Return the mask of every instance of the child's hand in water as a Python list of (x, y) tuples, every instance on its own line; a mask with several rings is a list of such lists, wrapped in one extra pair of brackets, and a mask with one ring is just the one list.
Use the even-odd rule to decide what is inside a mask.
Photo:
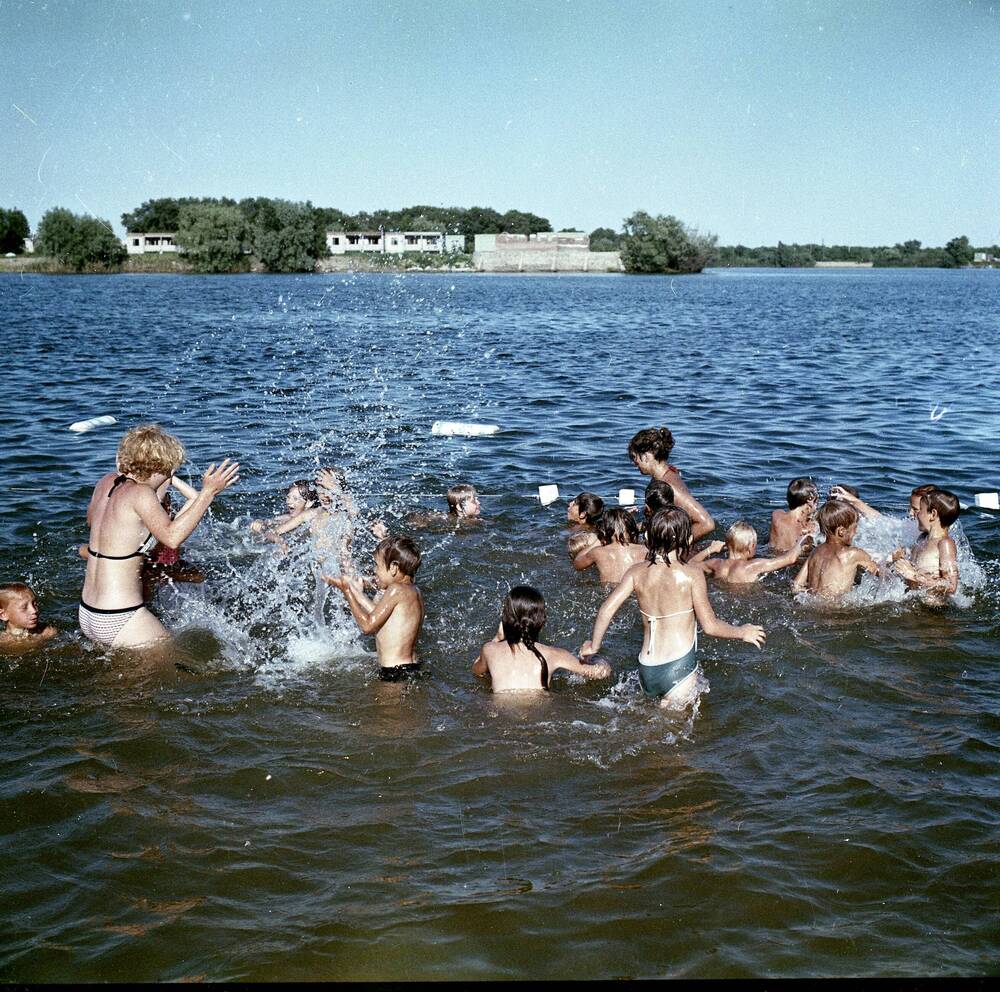
[(741, 635), (741, 640), (754, 646), (761, 649), (766, 639), (766, 634), (764, 630), (761, 626), (753, 624), (745, 624), (740, 627)]
[(597, 654), (597, 649), (594, 648), (591, 640), (587, 640), (580, 649), (578, 656), (582, 663), (586, 658)]
[(377, 520), (372, 523), (370, 527), (371, 532), (375, 537), (381, 541), (389, 536), (389, 531), (383, 521)]

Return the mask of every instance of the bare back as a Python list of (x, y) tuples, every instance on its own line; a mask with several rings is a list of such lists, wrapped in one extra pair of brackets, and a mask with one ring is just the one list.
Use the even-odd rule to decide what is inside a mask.
[[(696, 634), (696, 617), (694, 609), (694, 566), (688, 566), (676, 561), (670, 564), (660, 561), (651, 564), (644, 561), (628, 569), (626, 576), (631, 577), (638, 606), (643, 615), (644, 632), (643, 655), (658, 658), (678, 657), (690, 648)], [(651, 626), (649, 618), (654, 618), (654, 638), (651, 643)], [(697, 578), (704, 584), (704, 578), (699, 569)]]
[(853, 588), (858, 569), (869, 556), (862, 550), (856, 547), (835, 545), (828, 540), (815, 550), (804, 567), (805, 573), (805, 588), (813, 594), (827, 598), (831, 598), (843, 595)]
[(629, 568), (643, 561), (647, 553), (646, 546), (639, 544), (632, 544), (624, 545), (616, 543), (608, 545), (599, 546), (590, 549), (590, 554), (598, 571), (600, 583), (618, 583)]
[(421, 629), (424, 616), (423, 600), (418, 587), (408, 583), (396, 583), (384, 591), (382, 598), (378, 601), (387, 600), (392, 607), (389, 617), (376, 633), (376, 642), (380, 666), (385, 667), (415, 663), (415, 644)]

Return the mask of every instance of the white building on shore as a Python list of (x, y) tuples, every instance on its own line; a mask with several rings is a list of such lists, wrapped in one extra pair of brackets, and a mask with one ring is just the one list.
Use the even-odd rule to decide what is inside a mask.
[(379, 253), (396, 255), (412, 252), (436, 253), (464, 251), (464, 235), (450, 235), (432, 231), (399, 231), (327, 231), (326, 244), (331, 255), (342, 255), (351, 252)]
[(135, 232), (128, 232), (123, 243), (129, 255), (151, 253), (177, 252), (178, 248), (175, 242), (175, 232), (153, 232), (149, 233)]

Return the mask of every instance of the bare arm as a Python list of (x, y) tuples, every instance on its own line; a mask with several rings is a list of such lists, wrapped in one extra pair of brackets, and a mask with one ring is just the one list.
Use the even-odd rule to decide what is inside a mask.
[(612, 674), (611, 666), (606, 662), (598, 662), (592, 664), (581, 662), (569, 652), (560, 649), (557, 655), (549, 660), (548, 666), (550, 674), (556, 670), (561, 669), (571, 672), (589, 680), (607, 678)]
[(689, 514), (692, 525), (692, 541), (696, 541), (715, 530), (715, 521), (705, 508), (692, 496), (684, 483), (674, 484), (675, 494), (675, 504)]
[(276, 526), (266, 528), (268, 533), (279, 536), (289, 532), (310, 522), (318, 515), (318, 508), (313, 507), (305, 510), (298, 514), (289, 518)]
[(478, 677), (485, 677), (489, 671), (487, 663), (484, 656), (484, 651), (482, 650), (472, 666), (472, 672)]
[(239, 465), (226, 459), (217, 466), (211, 465), (203, 477), (203, 487), (190, 504), (189, 512), (172, 520), (158, 501), (154, 492), (146, 487), (140, 487), (134, 505), (137, 514), (153, 536), (166, 547), (176, 549), (188, 538), (202, 518), (216, 495), (239, 480)]
[(869, 573), (877, 575), (880, 574), (880, 567), (871, 557), (867, 552), (860, 548), (856, 548), (854, 559), (856, 565), (864, 569)]
[(720, 620), (716, 615), (708, 597), (707, 586), (704, 574), (695, 568), (688, 572), (692, 581), (692, 603), (697, 620), (706, 634), (717, 637), (742, 640), (755, 646), (760, 649), (766, 638), (763, 628), (758, 625), (746, 624), (737, 627)]
[(581, 647), (580, 658), (595, 654), (599, 649), (610, 622), (621, 607), (632, 594), (634, 589), (634, 584), (632, 576), (632, 569), (629, 569), (618, 585), (607, 598), (600, 608), (596, 617), (591, 638)]
[(911, 566), (907, 570), (899, 569), (899, 565), (909, 565), (909, 562), (900, 562), (897, 568), (906, 580), (915, 586), (932, 593), (951, 595), (957, 591), (959, 573), (957, 563), (957, 551), (954, 541), (949, 537), (940, 541), (938, 546), (939, 558), (939, 573), (936, 575), (916, 569)]
[(702, 562), (711, 555), (721, 552), (725, 547), (725, 542), (720, 540), (716, 540), (711, 542), (704, 548), (688, 559), (688, 563), (691, 564)]
[(341, 590), (361, 632), (365, 634), (377, 633), (387, 621), (396, 605), (396, 596), (388, 590), (379, 601), (374, 602), (364, 594), (361, 579), (342, 577), (330, 577), (321, 573), (322, 579), (328, 584)]
[(797, 592), (804, 590), (806, 586), (808, 567), (808, 559), (802, 566), (792, 583), (792, 589)]
[(595, 549), (590, 548), (577, 555), (573, 560), (573, 566), (575, 570), (580, 571), (584, 570), (596, 564), (593, 553)]
[(830, 491), (830, 496), (853, 505), (863, 516), (871, 518), (884, 516), (881, 513), (862, 500), (838, 486), (833, 486)]
[(804, 538), (800, 538), (794, 546), (782, 555), (772, 558), (760, 558), (751, 563), (750, 567), (754, 578), (794, 565), (802, 553)]

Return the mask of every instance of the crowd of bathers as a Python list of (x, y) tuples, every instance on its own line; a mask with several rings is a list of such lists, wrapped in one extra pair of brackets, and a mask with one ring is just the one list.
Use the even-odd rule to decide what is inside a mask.
[[(489, 680), (494, 692), (545, 692), (560, 669), (591, 680), (611, 677), (611, 665), (598, 657), (612, 618), (633, 596), (643, 621), (643, 642), (637, 663), (643, 693), (664, 707), (685, 708), (698, 696), (697, 633), (764, 646), (766, 632), (757, 624), (732, 625), (716, 616), (709, 597), (707, 579), (734, 585), (752, 584), (767, 574), (795, 567), (792, 591), (834, 601), (848, 593), (862, 574), (894, 574), (929, 603), (940, 603), (957, 591), (959, 571), (955, 542), (948, 532), (961, 510), (955, 495), (934, 485), (919, 486), (911, 492), (909, 509), (920, 529), (914, 545), (877, 558), (853, 543), (861, 518), (881, 516), (849, 485), (834, 485), (822, 506), (818, 486), (807, 476), (787, 484), (787, 508), (773, 511), (766, 555), (758, 555), (758, 536), (751, 524), (739, 519), (727, 529), (724, 540), (708, 540), (717, 524), (669, 461), (675, 440), (667, 428), (639, 430), (626, 449), (635, 467), (650, 479), (642, 506), (606, 506), (599, 495), (583, 491), (567, 505), (568, 549), (575, 570), (594, 568), (610, 592), (594, 618), (591, 636), (575, 653), (540, 640), (547, 613), (543, 594), (528, 584), (512, 587), (502, 603), (496, 636), (483, 646), (471, 670)], [(112, 649), (161, 650), (171, 636), (150, 607), (162, 582), (203, 582), (203, 570), (181, 559), (180, 550), (217, 496), (239, 480), (239, 465), (227, 459), (208, 467), (198, 491), (175, 475), (186, 457), (182, 443), (154, 424), (129, 430), (118, 446), (116, 470), (97, 482), (86, 514), (91, 538), (79, 551), (87, 566), (78, 612), (80, 630), (92, 642)], [(395, 681), (417, 677), (423, 669), (417, 646), (424, 617), (424, 600), (415, 580), (422, 556), (416, 540), (375, 519), (367, 525), (376, 538), (373, 576), (362, 576), (355, 567), (353, 537), (362, 516), (342, 470), (329, 466), (288, 486), (285, 514), (251, 522), (253, 538), (273, 543), (277, 554), (288, 553), (290, 540), (310, 541), (322, 580), (340, 591), (361, 633), (375, 636), (380, 680)], [(40, 621), (36, 593), (24, 582), (0, 583), (0, 649), (7, 653), (26, 651), (52, 640), (58, 631)], [(399, 523), (412, 532), (440, 521), (462, 526), (481, 517), (482, 504), (474, 486), (462, 483), (447, 490), (448, 512), (414, 511)], [(181, 506), (171, 505), (171, 489), (185, 500)]]

